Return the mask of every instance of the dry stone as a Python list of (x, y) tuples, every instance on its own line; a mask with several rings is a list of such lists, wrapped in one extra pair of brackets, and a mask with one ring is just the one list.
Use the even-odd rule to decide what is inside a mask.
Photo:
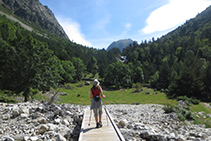
[[(166, 141), (170, 140), (179, 141), (193, 140), (198, 141), (207, 141), (211, 140), (211, 129), (209, 128), (205, 128), (204, 125), (196, 125), (191, 123), (191, 121), (186, 121), (187, 126), (186, 124), (185, 126), (184, 122), (180, 122), (175, 114), (169, 113), (171, 114), (167, 114), (162, 110), (163, 106), (161, 105), (149, 104), (144, 104), (140, 105), (108, 105), (106, 106), (113, 118), (118, 127), (119, 127), (122, 134), (125, 137), (126, 141), (139, 140), (149, 140)], [(125, 124), (127, 123), (131, 126), (129, 126)], [(125, 122), (126, 119), (127, 122)]]
[[(18, 140), (29, 140), (33, 141), (50, 140), (54, 141), (58, 140), (63, 141), (77, 139), (81, 130), (81, 125), (83, 117), (84, 108), (87, 108), (87, 106), (74, 105), (70, 104), (66, 104), (54, 105), (56, 104), (49, 105), (45, 102), (34, 102), (32, 103), (29, 102), (25, 103), (20, 103), (14, 104), (0, 103), (0, 140), (5, 140), (9, 141)], [(162, 105), (148, 104), (141, 104), (139, 105), (107, 105), (106, 107), (110, 112), (116, 124), (119, 128), (126, 141), (132, 140), (136, 141), (147, 140), (151, 140), (166, 141), (170, 140), (183, 141), (189, 140), (202, 141), (207, 141), (211, 140), (211, 129), (207, 128), (203, 125), (197, 125), (190, 123), (192, 121), (180, 122), (175, 114), (165, 114)], [(202, 112), (197, 114), (200, 116), (210, 117), (211, 116)]]
[(74, 105), (68, 104), (54, 105), (56, 104), (49, 105), (45, 102), (39, 103), (41, 102), (35, 102), (31, 103), (27, 102), (25, 103), (10, 104), (4, 103), (0, 103), (0, 140), (5, 140), (9, 141), (18, 140), (33, 141), (50, 140), (54, 140), (54, 141), (58, 140), (62, 141), (71, 140), (76, 140), (79, 136), (82, 119), (85, 106)]

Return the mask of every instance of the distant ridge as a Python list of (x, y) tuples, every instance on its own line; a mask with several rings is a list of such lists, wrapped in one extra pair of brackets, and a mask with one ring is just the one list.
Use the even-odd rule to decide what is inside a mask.
[(121, 52), (125, 47), (126, 47), (134, 42), (133, 40), (129, 39), (120, 39), (122, 40), (115, 41), (110, 44), (107, 49), (107, 50), (111, 50), (113, 48), (119, 48)]

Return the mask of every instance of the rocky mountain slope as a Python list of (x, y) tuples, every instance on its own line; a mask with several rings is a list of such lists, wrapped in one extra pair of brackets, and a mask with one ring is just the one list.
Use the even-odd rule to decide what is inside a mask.
[(39, 1), (40, 0), (0, 0), (0, 3), (3, 7), (8, 9), (14, 14), (26, 21), (29, 25), (32, 24), (38, 25), (40, 26), (44, 29), (52, 33), (56, 34), (60, 36), (68, 39), (68, 37), (63, 29), (55, 17), (53, 13), (47, 6), (43, 6)]
[(133, 40), (129, 39), (123, 39), (121, 40), (115, 41), (110, 44), (107, 49), (108, 50), (112, 49), (113, 48), (119, 48), (121, 52), (122, 50), (124, 50), (122, 49), (128, 46), (128, 45), (133, 43)]

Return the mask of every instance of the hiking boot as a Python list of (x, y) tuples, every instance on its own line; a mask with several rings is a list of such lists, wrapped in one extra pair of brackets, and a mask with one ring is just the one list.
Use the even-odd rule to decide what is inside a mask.
[(98, 122), (96, 125), (96, 128), (99, 128), (100, 126)]
[(99, 127), (102, 127), (102, 123), (103, 122), (99, 121)]

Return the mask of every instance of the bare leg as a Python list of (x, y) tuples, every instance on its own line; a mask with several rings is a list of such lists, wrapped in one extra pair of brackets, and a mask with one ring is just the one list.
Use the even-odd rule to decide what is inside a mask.
[(102, 118), (102, 114), (99, 114), (99, 120), (100, 122)]
[(95, 116), (96, 125), (98, 122), (98, 116)]

